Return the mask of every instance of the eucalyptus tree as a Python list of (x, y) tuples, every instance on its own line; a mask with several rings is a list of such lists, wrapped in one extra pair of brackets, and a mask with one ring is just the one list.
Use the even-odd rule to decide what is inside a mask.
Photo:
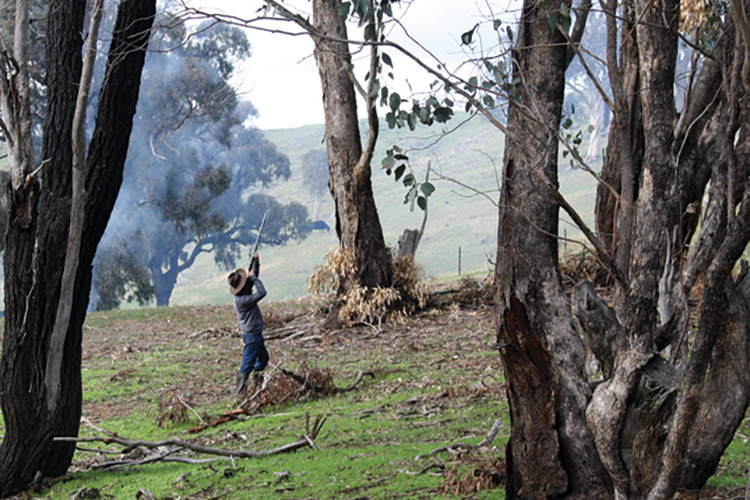
[[(352, 253), (355, 260), (359, 285), (366, 288), (389, 287), (393, 284), (393, 267), (389, 251), (386, 246), (372, 190), (371, 165), (379, 129), (379, 123), (375, 107), (377, 90), (375, 85), (381, 62), (376, 44), (370, 48), (368, 81), (365, 89), (353, 75), (346, 21), (352, 3), (339, 0), (315, 0), (312, 5), (312, 24), (305, 18), (289, 11), (279, 1), (265, 1), (268, 9), (297, 24), (312, 37), (315, 47), (314, 54), (318, 65), (325, 112), (326, 146), (330, 177), (330, 188), (336, 211), (336, 231), (341, 247)], [(367, 37), (375, 40), (382, 32), (382, 11), (376, 20), (375, 3), (367, 1), (355, 6), (353, 13), (359, 16)], [(366, 103), (368, 129), (364, 145), (361, 138), (357, 106), (357, 89)], [(351, 281), (342, 279), (339, 292), (343, 294)], [(388, 10), (391, 2), (385, 2)]]
[[(87, 2), (50, 0), (46, 12), (34, 13), (46, 19), (45, 39), (47, 100), (40, 161), (35, 156), (32, 141), (28, 46), (30, 2), (19, 0), (16, 4), (13, 43), (5, 32), (7, 50), (1, 52), (2, 130), (9, 147), (8, 220), (4, 260), (5, 280), (5, 327), (0, 374), (0, 395), (6, 432), (0, 448), (0, 496), (9, 496), (30, 484), (37, 474), (54, 477), (66, 473), (74, 452), (74, 444), (53, 441), (53, 437), (77, 435), (81, 412), (81, 338), (91, 279), (91, 263), (119, 190), (138, 93), (142, 66), (156, 9), (155, 0), (128, 0), (120, 2), (108, 54), (106, 74), (99, 98), (95, 129), (86, 152), (74, 151), (73, 122), (82, 81), (83, 28)], [(68, 245), (76, 217), (80, 222), (79, 244)], [(77, 204), (73, 200), (74, 154), (77, 160)], [(70, 275), (63, 291), (63, 273)], [(92, 44), (97, 39), (91, 31)]]
[[(747, 25), (743, 4), (713, 17), (718, 36), (713, 47), (698, 47), (701, 64), (683, 108), (677, 113), (675, 93), (679, 2), (611, 2), (603, 3), (607, 25), (607, 82), (597, 82), (613, 116), (600, 190), (613, 198), (614, 210), (599, 202), (600, 234), (593, 234), (558, 191), (557, 144), (588, 168), (559, 124), (563, 98), (557, 86), (562, 77), (567, 29), (548, 30), (552, 20), (570, 14), (565, 4), (525, 4), (513, 55), (513, 74), (519, 85), (510, 101), (500, 207), (496, 301), (499, 321), (498, 345), (505, 370), (513, 424), (506, 459), (509, 464), (509, 498), (672, 498), (678, 487), (694, 489), (704, 485), (745, 414), (750, 396), (748, 306), (744, 274), (735, 280), (731, 273), (750, 239), (749, 194), (745, 170), (747, 112), (742, 102), (748, 91), (742, 80), (748, 41), (742, 34)], [(565, 209), (587, 234), (590, 245), (610, 275), (618, 298), (613, 309), (601, 301), (592, 285), (581, 283), (570, 300), (561, 286), (557, 240), (559, 208)], [(585, 339), (602, 363), (603, 381), (590, 389), (583, 366), (585, 348), (573, 317), (575, 313)], [(698, 326), (691, 332), (689, 297), (699, 295)], [(699, 236), (692, 238), (699, 215), (704, 218)]]

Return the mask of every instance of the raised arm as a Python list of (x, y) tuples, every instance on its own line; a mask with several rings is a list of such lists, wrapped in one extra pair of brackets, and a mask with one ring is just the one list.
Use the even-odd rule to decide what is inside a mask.
[(259, 255), (256, 251), (249, 265), (249, 272), (256, 277), (259, 277), (260, 269), (260, 262)]

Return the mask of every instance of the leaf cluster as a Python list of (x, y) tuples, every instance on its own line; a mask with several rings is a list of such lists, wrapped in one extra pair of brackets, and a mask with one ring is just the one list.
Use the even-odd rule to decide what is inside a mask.
[(183, 235), (190, 231), (197, 239), (202, 239), (212, 232), (225, 230), (228, 223), (225, 216), (212, 207), (212, 202), (221, 195), (229, 188), (232, 181), (232, 175), (228, 168), (223, 164), (216, 168), (209, 164), (203, 168), (199, 168), (193, 177), (185, 179), (180, 171), (174, 169), (169, 172), (164, 193), (159, 195), (152, 202), (159, 207), (163, 219), (172, 223), (177, 233)]
[(144, 239), (143, 231), (137, 230), (127, 239), (122, 239), (115, 244), (104, 248), (99, 252), (99, 258), (94, 278), (94, 286), (98, 293), (98, 299), (95, 303), (96, 310), (110, 310), (118, 308), (123, 301), (130, 303), (134, 301), (143, 306), (153, 300), (156, 289), (151, 280), (149, 269), (143, 262), (142, 254)]
[(427, 209), (427, 202), (429, 198), (435, 190), (435, 186), (426, 179), (423, 181), (418, 181), (408, 162), (409, 159), (397, 145), (386, 151), (386, 156), (382, 161), (382, 166), (388, 176), (393, 173), (396, 183), (400, 180), (407, 189), (404, 201), (404, 204), (408, 204), (410, 211), (413, 211), (415, 203), (423, 211)]

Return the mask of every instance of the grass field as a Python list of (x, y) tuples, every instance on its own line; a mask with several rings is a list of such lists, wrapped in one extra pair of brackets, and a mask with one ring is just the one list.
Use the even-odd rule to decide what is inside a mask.
[[(314, 442), (319, 449), (305, 447), (297, 452), (250, 459), (228, 459), (198, 464), (160, 462), (103, 470), (93, 470), (112, 460), (144, 458), (142, 447), (118, 455), (123, 446), (85, 443), (76, 455), (69, 476), (30, 495), (34, 498), (55, 499), (87, 494), (79, 498), (135, 499), (139, 489), (147, 489), (160, 499), (241, 499), (456, 498), (449, 492), (476, 469), (488, 469), (499, 458), (509, 430), (499, 356), (489, 347), (494, 340), (491, 312), (487, 307), (453, 307), (425, 312), (404, 325), (394, 325), (381, 332), (366, 327), (343, 330), (300, 330), (307, 334), (295, 340), (267, 340), (272, 359), (267, 372), (270, 382), (284, 377), (275, 369), (330, 375), (333, 386), (347, 387), (361, 369), (372, 372), (352, 391), (322, 396), (296, 388), (285, 401), (275, 401), (263, 406), (258, 413), (196, 432), (190, 431), (239, 406), (233, 394), (234, 373), (241, 357), (241, 342), (234, 332), (236, 320), (232, 306), (199, 306), (90, 313), (85, 327), (83, 352), (84, 402), (83, 437), (103, 436), (104, 430), (130, 439), (155, 440), (174, 438), (216, 448), (252, 451), (268, 450), (295, 441), (306, 432), (306, 415), (326, 419)], [(299, 314), (302, 321), (316, 323), (315, 308), (308, 300), (267, 303), (264, 310), (271, 339), (274, 327)], [(505, 422), (492, 445), (457, 457), (445, 452), (430, 456), (431, 452), (448, 443), (480, 443), (500, 417)], [(210, 455), (180, 452), (169, 456), (192, 459), (211, 459)], [(473, 498), (497, 498), (499, 489), (476, 494)]]
[[(246, 403), (234, 397), (234, 377), (242, 352), (232, 305), (186, 306), (89, 313), (84, 329), (83, 358), (83, 416), (80, 434), (83, 438), (106, 437), (113, 433), (121, 438), (150, 441), (173, 439), (217, 449), (260, 453), (292, 443), (311, 433), (305, 419), (326, 419), (312, 442), (295, 452), (248, 458), (230, 458), (176, 449), (167, 444), (151, 449), (96, 442), (81, 443), (68, 476), (45, 484), (15, 499), (147, 499), (145, 489), (159, 500), (258, 499), (478, 499), (503, 498), (502, 486), (485, 490), (493, 477), (502, 478), (504, 448), (510, 429), (500, 357), (492, 347), (496, 336), (492, 308), (484, 295), (445, 303), (378, 331), (368, 326), (342, 329), (324, 327), (320, 306), (309, 299), (263, 302), (271, 362), (266, 371), (268, 396), (264, 398), (253, 388)], [(680, 496), (682, 500), (742, 498), (747, 476), (750, 418), (745, 418), (709, 487), (699, 496)], [(311, 385), (345, 388), (363, 371), (371, 372), (349, 392), (313, 391)], [(490, 445), (470, 450), (485, 438), (499, 419), (502, 425)], [(282, 369), (307, 376), (311, 384), (295, 385)], [(455, 455), (444, 450), (444, 446), (463, 444), (463, 450)], [(222, 417), (240, 408), (250, 410), (221, 422)], [(170, 459), (201, 461), (194, 463), (166, 462)], [(147, 463), (155, 454), (169, 457)]]

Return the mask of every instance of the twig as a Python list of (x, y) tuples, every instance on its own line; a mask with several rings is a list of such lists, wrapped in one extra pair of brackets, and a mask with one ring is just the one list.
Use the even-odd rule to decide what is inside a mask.
[[(336, 393), (348, 392), (356, 388), (365, 376), (375, 377), (374, 373), (370, 371), (359, 371), (355, 380), (348, 387), (342, 388), (334, 387), (333, 390)], [(282, 373), (288, 376), (303, 385), (309, 384), (309, 382), (306, 377), (295, 373), (288, 370), (282, 369)], [(325, 392), (327, 389), (321, 386), (310, 384), (310, 387), (317, 392)]]
[(160, 461), (164, 461), (170, 455), (179, 451), (179, 448), (174, 448), (169, 451), (157, 455), (153, 455), (141, 460), (124, 460), (110, 461), (99, 464), (93, 464), (88, 468), (96, 470), (106, 470), (113, 471), (120, 470), (125, 467), (143, 465)]
[(503, 424), (502, 419), (498, 418), (493, 425), (489, 433), (480, 443), (475, 446), (478, 448), (488, 446), (492, 443)]
[(201, 423), (205, 425), (206, 423), (194, 409), (186, 403), (180, 395), (177, 395), (178, 399), (181, 404), (192, 412), (198, 419)]
[(145, 488), (139, 488), (137, 491), (136, 495), (136, 499), (138, 500), (142, 498), (146, 500), (157, 500), (154, 494), (149, 490)]

